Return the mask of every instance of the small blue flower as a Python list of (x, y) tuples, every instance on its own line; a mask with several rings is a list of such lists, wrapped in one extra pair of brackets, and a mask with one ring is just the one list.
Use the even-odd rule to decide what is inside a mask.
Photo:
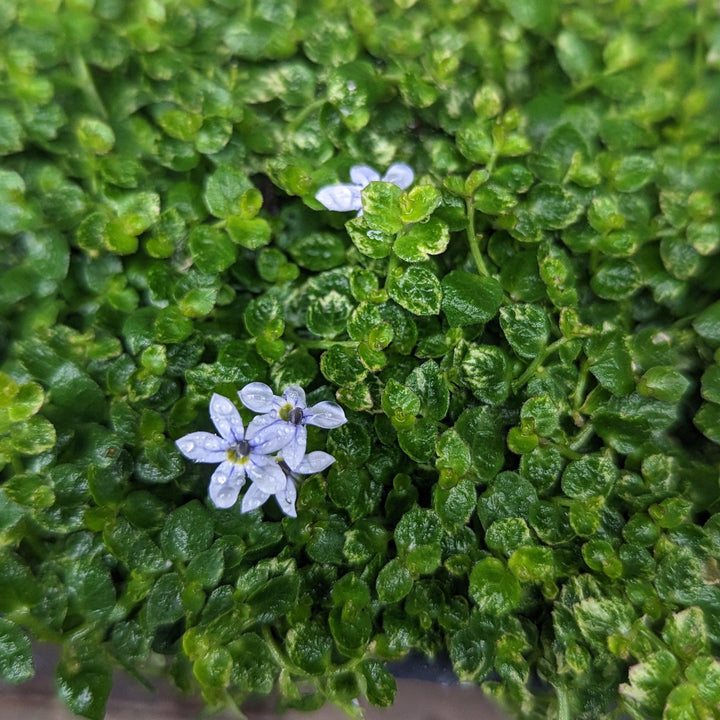
[(250, 442), (259, 444), (270, 452), (282, 450), (283, 460), (292, 471), (297, 471), (305, 455), (307, 440), (306, 424), (313, 425), (326, 429), (336, 428), (348, 421), (341, 407), (333, 402), (323, 401), (308, 408), (304, 390), (296, 385), (287, 386), (281, 397), (275, 395), (270, 387), (263, 383), (254, 382), (247, 385), (238, 393), (243, 405), (249, 409), (262, 414), (254, 418), (248, 425), (247, 437)]
[[(295, 506), (297, 495), (295, 481), (299, 480), (299, 475), (313, 474), (324, 470), (336, 460), (333, 456), (321, 451), (314, 451), (305, 456), (294, 471), (289, 468), (281, 455), (276, 456), (276, 461), (284, 473), (286, 480), (283, 490), (279, 492), (273, 493), (282, 511), (290, 517), (297, 517)], [(252, 485), (248, 490), (243, 498), (241, 509), (243, 513), (248, 512), (264, 504), (272, 494), (265, 492), (256, 485)]]
[(219, 463), (211, 478), (208, 495), (218, 508), (228, 508), (235, 504), (247, 476), (254, 484), (250, 487), (269, 494), (284, 493), (287, 484), (286, 475), (273, 457), (268, 455), (276, 450), (277, 440), (272, 433), (267, 433), (262, 437), (251, 438), (247, 436), (238, 410), (228, 398), (214, 393), (210, 403), (210, 416), (220, 436), (205, 432), (190, 433), (178, 439), (176, 445), (183, 455), (192, 460), (205, 463)]
[(362, 197), (361, 192), (369, 183), (380, 180), (394, 184), (404, 190), (410, 186), (414, 179), (414, 172), (409, 166), (403, 163), (396, 163), (391, 166), (382, 178), (378, 172), (371, 167), (364, 165), (353, 166), (350, 171), (351, 184), (341, 183), (325, 186), (317, 191), (315, 198), (328, 209), (334, 211), (358, 211), (358, 215), (363, 214)]

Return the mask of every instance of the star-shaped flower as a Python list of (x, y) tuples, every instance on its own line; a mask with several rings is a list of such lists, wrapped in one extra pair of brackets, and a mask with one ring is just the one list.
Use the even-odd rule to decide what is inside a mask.
[(350, 171), (351, 184), (342, 183), (325, 186), (319, 189), (314, 197), (329, 210), (345, 212), (346, 211), (358, 211), (358, 215), (363, 213), (361, 192), (369, 183), (380, 180), (394, 184), (404, 190), (411, 185), (414, 179), (414, 172), (409, 166), (403, 163), (396, 163), (391, 166), (382, 178), (378, 172), (371, 167), (364, 165), (353, 166)]
[[(282, 491), (274, 493), (276, 499), (282, 511), (290, 517), (297, 517), (295, 506), (297, 495), (295, 481), (299, 479), (299, 475), (305, 475), (317, 473), (325, 469), (335, 461), (334, 457), (322, 451), (314, 451), (305, 456), (294, 471), (289, 468), (280, 454), (276, 458), (278, 465), (285, 474), (286, 482)], [(271, 494), (263, 491), (256, 485), (252, 485), (245, 494), (242, 503), (242, 513), (248, 512), (264, 504)]]
[(301, 387), (294, 385), (288, 386), (280, 397), (275, 395), (270, 387), (263, 383), (254, 382), (247, 385), (238, 393), (243, 405), (249, 409), (262, 414), (254, 418), (248, 425), (247, 437), (250, 442), (256, 443), (272, 452), (281, 450), (284, 461), (291, 470), (297, 471), (304, 457), (307, 443), (307, 424), (313, 425), (326, 429), (339, 427), (347, 421), (342, 408), (333, 402), (323, 401), (308, 408), (304, 391)]
[(183, 455), (192, 460), (205, 463), (220, 463), (210, 478), (209, 495), (213, 503), (219, 508), (228, 508), (235, 504), (247, 476), (254, 484), (250, 487), (269, 494), (283, 493), (286, 487), (286, 475), (273, 457), (267, 456), (277, 449), (277, 439), (272, 432), (267, 432), (261, 437), (251, 438), (247, 436), (238, 410), (228, 398), (214, 393), (211, 400), (209, 410), (214, 425), (220, 435), (204, 432), (194, 432), (177, 439), (176, 445)]

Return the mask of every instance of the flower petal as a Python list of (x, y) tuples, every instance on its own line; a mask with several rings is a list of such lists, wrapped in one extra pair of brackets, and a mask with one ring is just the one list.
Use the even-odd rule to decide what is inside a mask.
[(305, 392), (300, 386), (295, 385), (291, 385), (286, 387), (282, 394), (283, 399), (295, 407), (299, 407), (303, 409), (307, 407)]
[(284, 492), (278, 493), (275, 495), (277, 502), (284, 514), (293, 518), (297, 517), (295, 506), (297, 495), (297, 490), (292, 478), (287, 478)]
[(404, 190), (410, 186), (414, 179), (414, 172), (409, 166), (403, 163), (396, 163), (391, 166), (382, 178), (383, 181), (392, 183)]
[(275, 408), (279, 406), (279, 398), (275, 396), (271, 388), (265, 384), (260, 382), (252, 382), (243, 387), (238, 393), (241, 401), (245, 407), (255, 412), (264, 413), (269, 413)]
[(334, 211), (351, 211), (361, 209), (362, 205), (359, 186), (348, 184), (336, 184), (323, 187), (319, 189), (315, 196), (318, 201), (328, 209)]
[(278, 451), (294, 439), (296, 426), (271, 416), (258, 416), (250, 422), (245, 438), (250, 442), (253, 452), (260, 454), (269, 454)]
[(306, 423), (326, 429), (336, 428), (347, 422), (344, 412), (340, 406), (333, 402), (323, 401), (307, 409), (304, 414), (304, 419)]
[(336, 459), (328, 453), (321, 451), (313, 451), (305, 456), (295, 469), (293, 468), (294, 471), (301, 474), (313, 474), (322, 471), (335, 462)]
[(262, 461), (257, 462), (258, 458), (251, 455), (251, 460), (245, 467), (247, 474), (256, 486), (265, 493), (274, 494), (283, 491), (286, 482), (286, 478), (285, 474), (276, 462), (270, 458), (266, 459), (270, 461), (265, 465)]
[(183, 455), (190, 459), (198, 462), (213, 463), (218, 463), (226, 460), (227, 456), (228, 442), (222, 438), (210, 433), (201, 431), (188, 434), (176, 440), (175, 444)]
[(350, 178), (353, 183), (363, 188), (371, 182), (380, 180), (380, 175), (376, 170), (369, 166), (365, 165), (358, 165), (352, 167), (350, 170)]
[(233, 403), (227, 398), (218, 394), (213, 394), (211, 399), (209, 408), (210, 416), (217, 430), (225, 441), (229, 443), (238, 442), (244, 438), (244, 427), (239, 412)]
[(241, 506), (241, 513), (247, 513), (263, 505), (270, 496), (270, 494), (263, 492), (258, 486), (253, 484), (250, 487), (244, 495)]
[(290, 469), (294, 470), (304, 457), (307, 443), (307, 429), (301, 425), (294, 426), (295, 434), (294, 439), (284, 445), (281, 451), (282, 458)]
[(222, 509), (226, 509), (232, 506), (236, 503), (239, 493), (245, 483), (245, 479), (244, 472), (240, 466), (228, 461), (224, 461), (218, 467), (212, 475), (209, 487), (209, 497), (215, 506)]

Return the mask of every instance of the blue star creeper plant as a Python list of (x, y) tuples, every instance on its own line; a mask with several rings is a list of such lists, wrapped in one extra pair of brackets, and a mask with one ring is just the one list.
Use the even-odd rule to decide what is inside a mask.
[[(327, 453), (317, 450), (306, 455), (307, 434), (305, 425), (310, 424), (327, 429), (339, 427), (346, 422), (345, 414), (337, 404), (325, 401), (307, 408), (304, 390), (297, 386), (290, 386), (283, 391), (282, 397), (275, 396), (270, 388), (262, 383), (254, 382), (245, 386), (238, 394), (244, 405), (253, 411), (265, 413), (254, 418), (245, 429), (238, 410), (229, 398), (213, 393), (209, 407), (210, 416), (220, 436), (201, 431), (187, 434), (176, 441), (177, 448), (189, 459), (204, 463), (220, 463), (210, 479), (209, 496), (216, 507), (226, 509), (235, 504), (247, 478), (253, 482), (243, 497), (241, 512), (248, 512), (262, 505), (269, 497), (275, 496), (284, 514), (295, 517), (296, 482), (300, 475), (321, 472), (336, 460)], [(273, 458), (268, 456), (279, 451)]]
[(35, 642), (58, 643), (57, 692), (75, 715), (102, 720), (115, 671), (165, 676), (215, 710), (239, 710), (249, 697), (270, 696), (283, 708), (314, 710), (331, 701), (357, 720), (365, 703), (389, 706), (396, 690), (392, 664), (413, 652), (443, 661), (521, 720), (716, 720), (720, 701), (720, 17), (716, 1), (478, 0), (237, 0), (0, 0), (0, 681), (19, 683), (32, 675)]

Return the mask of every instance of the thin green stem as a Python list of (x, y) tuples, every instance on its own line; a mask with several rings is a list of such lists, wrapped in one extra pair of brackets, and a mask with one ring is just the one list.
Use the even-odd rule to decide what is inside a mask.
[(556, 689), (558, 700), (558, 720), (571, 720), (571, 714), (570, 701), (567, 689), (564, 685), (556, 685)]
[(576, 452), (580, 451), (586, 443), (595, 433), (595, 429), (592, 423), (588, 422), (575, 437), (569, 448)]
[(589, 363), (585, 360), (581, 366), (578, 378), (572, 399), (573, 405), (573, 409), (578, 410), (584, 402), (584, 395), (589, 373)]
[(531, 380), (540, 365), (552, 354), (568, 342), (567, 338), (563, 337), (545, 348), (545, 350), (532, 361), (525, 370), (512, 384), (513, 391), (516, 392)]
[(83, 91), (95, 112), (104, 119), (108, 119), (108, 113), (100, 96), (89, 69), (83, 57), (77, 52), (72, 55), (70, 62), (71, 69), (79, 86)]
[(468, 218), (467, 229), (467, 234), (469, 246), (478, 271), (479, 275), (484, 276), (490, 276), (483, 259), (480, 249), (477, 236), (475, 230), (475, 221), (474, 198), (470, 194), (466, 199), (466, 209)]
[(290, 121), (287, 127), (287, 132), (294, 132), (310, 114), (323, 106), (327, 101), (326, 97), (321, 97), (305, 107)]
[(278, 666), (294, 675), (305, 678), (309, 677), (307, 673), (293, 664), (279, 648), (269, 628), (265, 627), (262, 632), (267, 645), (272, 655)]
[(579, 460), (584, 456), (580, 453), (576, 452), (569, 447), (541, 438), (539, 443), (543, 447), (548, 447), (556, 449), (564, 457), (572, 461)]

